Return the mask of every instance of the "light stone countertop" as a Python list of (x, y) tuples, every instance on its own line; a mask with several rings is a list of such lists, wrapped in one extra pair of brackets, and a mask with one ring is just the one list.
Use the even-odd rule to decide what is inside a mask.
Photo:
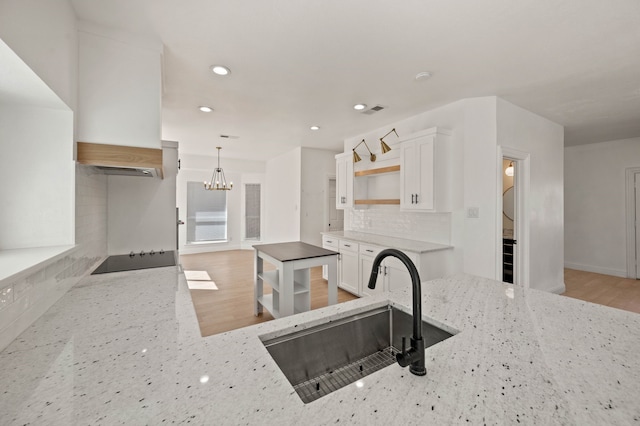
[(386, 236), (354, 231), (325, 231), (320, 234), (330, 236), (340, 239), (341, 238), (361, 243), (376, 245), (385, 248), (394, 248), (417, 253), (421, 253), (452, 249), (452, 246), (428, 242)]
[(204, 424), (208, 425), (441, 424), (639, 424), (640, 412), (640, 315), (466, 275), (462, 275), (423, 283), (423, 318), (460, 333), (426, 350), (427, 377), (417, 377), (395, 364), (366, 377), (362, 388), (350, 385), (309, 404), (303, 404), (262, 344), (259, 336), (282, 334), (390, 302), (399, 306), (411, 306), (408, 294), (383, 295), (361, 299), (209, 337), (200, 337), (186, 282), (176, 267), (97, 275), (84, 278), (30, 328), (0, 354), (0, 424), (73, 425), (77, 424), (106, 425)]

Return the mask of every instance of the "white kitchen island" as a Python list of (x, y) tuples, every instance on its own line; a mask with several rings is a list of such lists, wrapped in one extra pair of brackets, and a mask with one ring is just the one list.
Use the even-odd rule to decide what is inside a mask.
[(423, 283), (423, 317), (458, 334), (426, 350), (427, 377), (417, 377), (395, 364), (362, 379), (362, 386), (351, 385), (304, 405), (263, 345), (260, 337), (284, 334), (388, 303), (409, 311), (410, 297), (405, 293), (372, 296), (205, 338), (200, 337), (186, 282), (176, 267), (88, 276), (58, 301), (46, 314), (0, 354), (3, 369), (0, 378), (0, 412), (2, 425), (128, 424), (133, 425), (184, 423), (203, 425), (396, 424), (556, 424), (569, 425), (636, 424), (640, 419), (640, 315), (472, 276), (462, 275)]
[[(278, 243), (254, 245), (254, 315), (261, 314), (264, 306), (275, 318), (279, 318), (310, 310), (310, 267), (327, 265), (328, 273), (328, 305), (333, 305), (337, 303), (337, 263), (338, 253), (333, 251), (298, 241)], [(264, 259), (276, 267), (276, 271), (265, 271), (263, 263)], [(263, 291), (263, 287), (265, 280), (272, 288), (271, 294), (265, 295)]]

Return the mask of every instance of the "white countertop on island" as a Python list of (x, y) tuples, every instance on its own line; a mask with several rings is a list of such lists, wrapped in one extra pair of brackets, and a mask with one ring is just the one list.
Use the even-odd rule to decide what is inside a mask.
[(449, 245), (400, 238), (367, 233), (354, 231), (325, 231), (320, 234), (330, 236), (340, 239), (340, 238), (362, 243), (376, 245), (385, 248), (391, 248), (418, 253), (423, 253), (450, 249), (454, 248)]
[(282, 334), (377, 305), (410, 306), (409, 294), (383, 295), (361, 299), (209, 337), (200, 337), (184, 276), (172, 267), (92, 276), (83, 279), (30, 328), (0, 354), (0, 411), (3, 424), (126, 424), (130, 425), (183, 423), (215, 425), (386, 424), (632, 424), (640, 420), (640, 315), (475, 277), (462, 275), (423, 283), (423, 318), (459, 332), (454, 336), (426, 350), (427, 377), (417, 377), (395, 364), (364, 378), (364, 387), (348, 386), (309, 404), (303, 404), (262, 344), (259, 336)]

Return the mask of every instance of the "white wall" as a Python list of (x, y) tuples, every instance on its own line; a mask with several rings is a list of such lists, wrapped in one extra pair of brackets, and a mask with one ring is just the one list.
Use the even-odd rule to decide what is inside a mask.
[(568, 147), (564, 149), (564, 175), (565, 183), (564, 194), (565, 210), (564, 215), (565, 267), (623, 277), (626, 276), (625, 168), (640, 167), (640, 137), (579, 146)]
[(78, 103), (77, 140), (85, 142), (102, 143), (153, 148), (161, 148), (161, 61), (162, 47), (161, 43), (140, 39), (130, 34), (125, 34), (83, 22), (79, 22), (79, 73), (78, 84), (79, 90)]
[(70, 110), (4, 105), (0, 105), (0, 148), (3, 154), (0, 163), (0, 180), (5, 183), (0, 186), (0, 197), (3, 201), (3, 206), (0, 210), (0, 249), (12, 249), (73, 244), (75, 208), (74, 204), (75, 184), (75, 165), (73, 161), (72, 143), (73, 139), (73, 115)]
[(163, 161), (164, 179), (156, 178), (111, 175), (107, 177), (108, 187), (107, 199), (108, 203), (108, 255), (127, 254), (132, 251), (136, 252), (153, 250), (157, 252), (162, 249), (167, 251), (176, 249), (176, 179), (178, 155), (177, 150), (177, 143), (163, 142)]
[[(243, 212), (244, 195), (242, 187), (244, 183), (262, 183), (262, 198), (265, 199), (265, 163), (257, 161), (248, 161), (225, 158), (223, 149), (221, 153), (221, 165), (229, 182), (233, 182), (234, 186), (232, 190), (227, 192), (227, 213), (228, 227), (227, 231), (228, 241), (222, 242), (195, 244), (186, 245), (186, 225), (180, 226), (179, 230), (180, 254), (192, 254), (196, 253), (249, 248), (258, 242), (254, 241), (243, 243)], [(186, 223), (187, 219), (187, 183), (209, 181), (217, 164), (217, 156), (198, 156), (185, 154), (180, 156), (181, 162), (181, 168), (177, 177), (177, 205), (180, 210), (180, 219)], [(265, 213), (263, 208), (263, 223)]]
[(4, 40), (22, 59), (71, 109), (76, 110), (77, 96), (77, 85), (78, 51), (76, 17), (75, 12), (68, 0), (1, 0), (0, 5), (0, 39)]
[(564, 293), (564, 172), (563, 156), (564, 152), (564, 127), (498, 98), (498, 144), (503, 147), (510, 147), (530, 154), (529, 222), (530, 226), (530, 287), (557, 293)]
[(322, 246), (322, 238), (320, 233), (325, 230), (328, 181), (329, 176), (335, 176), (336, 170), (335, 156), (339, 152), (318, 149), (302, 148), (301, 153), (301, 177), (300, 240), (313, 245)]
[(292, 241), (300, 240), (301, 172), (301, 148), (297, 148), (270, 160), (266, 164), (265, 219), (265, 241), (269, 243)]

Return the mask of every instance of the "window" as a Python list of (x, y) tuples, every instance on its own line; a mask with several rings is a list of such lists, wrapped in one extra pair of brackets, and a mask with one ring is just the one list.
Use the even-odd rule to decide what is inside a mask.
[(245, 184), (245, 239), (250, 240), (260, 240), (260, 224), (261, 214), (260, 210), (261, 184)]
[(187, 182), (187, 243), (196, 243), (222, 241), (227, 241), (227, 191), (219, 190), (208, 191), (204, 189), (202, 182)]

